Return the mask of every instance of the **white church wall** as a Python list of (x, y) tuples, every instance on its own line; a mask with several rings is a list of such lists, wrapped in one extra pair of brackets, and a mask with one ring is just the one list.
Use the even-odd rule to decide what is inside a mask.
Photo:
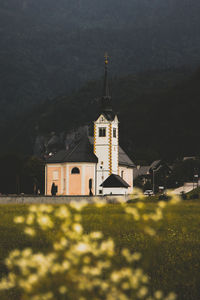
[(108, 188), (107, 187), (105, 188), (104, 186), (103, 191), (103, 195), (128, 195), (128, 189), (126, 188), (110, 188), (112, 187)]
[(125, 166), (119, 166), (119, 172), (118, 174), (131, 186), (128, 188), (128, 192), (129, 194), (132, 193), (133, 189), (133, 168), (129, 168)]
[[(112, 150), (111, 154), (112, 160), (112, 173), (114, 174), (118, 174), (118, 160), (119, 152), (119, 144), (118, 139), (119, 141), (118, 130), (118, 121), (117, 116), (112, 123)], [(114, 136), (114, 128), (116, 131), (116, 136)]]
[[(109, 144), (109, 132), (110, 122), (107, 121), (103, 115), (100, 115), (100, 116), (94, 124), (95, 124), (94, 131), (94, 152), (97, 157), (98, 157), (97, 172), (97, 195), (101, 194), (101, 188), (100, 186), (103, 181), (109, 176), (109, 149), (110, 151)], [(100, 128), (104, 128), (106, 129), (106, 133), (105, 137), (101, 136), (99, 136), (99, 130)]]
[[(106, 180), (109, 175), (114, 174), (118, 174), (118, 120), (117, 115), (113, 121), (109, 121), (101, 114), (95, 123), (94, 121), (95, 126), (94, 127), (94, 154), (98, 157), (97, 172), (97, 194), (101, 194), (102, 190), (100, 186), (104, 180)], [(99, 136), (99, 128), (106, 128), (106, 137)], [(116, 136), (113, 136), (113, 129), (115, 129)]]

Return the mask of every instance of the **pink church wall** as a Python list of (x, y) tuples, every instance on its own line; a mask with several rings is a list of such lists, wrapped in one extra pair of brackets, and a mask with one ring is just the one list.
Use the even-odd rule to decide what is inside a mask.
[(67, 187), (66, 176), (66, 169), (67, 171), (66, 166), (65, 164), (63, 167), (63, 195), (66, 195), (67, 191)]
[(90, 190), (89, 189), (89, 180), (92, 179), (92, 192), (94, 196), (95, 192), (95, 180), (94, 176), (95, 172), (95, 166), (85, 166), (85, 176), (84, 180), (85, 186), (85, 190), (84, 188), (85, 195), (89, 195)]
[[(61, 193), (61, 166), (48, 166), (47, 164), (47, 170), (46, 168), (47, 174), (46, 172), (47, 180), (47, 195), (51, 195), (51, 187), (53, 182), (54, 182), (56, 186), (57, 184), (58, 189), (58, 193), (56, 194), (60, 195)], [(53, 174), (54, 172), (58, 172), (58, 179), (53, 179)]]
[[(81, 187), (82, 171), (82, 166), (75, 165), (77, 166), (70, 166), (69, 169), (69, 195), (79, 195), (83, 194), (81, 192)], [(74, 167), (75, 167), (79, 168), (80, 172), (79, 174), (71, 174), (71, 172)]]
[[(93, 196), (95, 193), (95, 164), (93, 165), (89, 165), (86, 163), (84, 163), (79, 165), (75, 164), (58, 164), (57, 166), (51, 165), (47, 165), (46, 168), (46, 195), (51, 195), (51, 187), (53, 182), (58, 186), (58, 190), (57, 195), (89, 195), (89, 180), (92, 179), (92, 190)], [(71, 174), (71, 170), (75, 167), (79, 168), (80, 172), (79, 174)], [(54, 180), (53, 176), (54, 172), (57, 172), (58, 178)]]

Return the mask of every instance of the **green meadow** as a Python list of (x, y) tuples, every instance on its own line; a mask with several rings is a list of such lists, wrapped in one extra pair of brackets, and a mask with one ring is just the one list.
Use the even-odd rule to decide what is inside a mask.
[[(136, 222), (128, 215), (124, 211), (119, 204), (110, 204), (102, 208), (98, 208), (91, 205), (82, 210), (83, 224), (85, 232), (98, 231), (102, 231), (106, 237), (110, 236), (114, 239), (116, 246), (116, 259), (115, 264), (120, 266), (121, 262), (120, 252), (122, 248), (126, 247), (133, 251), (139, 251), (142, 255), (142, 259), (138, 264), (149, 276), (152, 290), (161, 290), (167, 293), (171, 291), (175, 292), (180, 300), (200, 300), (200, 200), (188, 200), (176, 205), (168, 207), (164, 209), (164, 218), (156, 224), (151, 225), (156, 231), (156, 235), (152, 237), (143, 232), (143, 224)], [(33, 238), (26, 236), (23, 232), (23, 225), (17, 225), (13, 223), (14, 216), (27, 214), (28, 209), (28, 205), (0, 205), (0, 270), (1, 276), (7, 273), (4, 264), (4, 260), (12, 249), (23, 249), (30, 246), (34, 251), (41, 252), (47, 251), (51, 241), (54, 237), (55, 231), (47, 236), (43, 233)], [(154, 208), (155, 203), (147, 203), (144, 209), (148, 212)], [(16, 295), (8, 294), (6, 300), (21, 299)], [(133, 203), (128, 206), (134, 207)]]

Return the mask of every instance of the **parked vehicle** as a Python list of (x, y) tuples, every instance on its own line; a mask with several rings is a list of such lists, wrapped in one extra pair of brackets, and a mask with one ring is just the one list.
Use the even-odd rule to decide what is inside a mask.
[(152, 196), (153, 195), (153, 191), (151, 190), (146, 190), (144, 193), (144, 195), (148, 196)]

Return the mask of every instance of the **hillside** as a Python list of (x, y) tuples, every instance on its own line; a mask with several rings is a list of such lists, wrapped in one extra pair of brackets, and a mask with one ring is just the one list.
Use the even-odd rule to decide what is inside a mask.
[[(126, 148), (130, 155), (135, 160), (145, 160), (150, 162), (154, 159), (159, 158), (163, 158), (172, 159), (178, 156), (197, 155), (200, 153), (199, 131), (200, 91), (200, 75), (199, 71), (192, 73), (188, 70), (182, 69), (180, 70), (171, 70), (159, 72), (143, 73), (136, 76), (130, 75), (125, 77), (112, 79), (112, 87), (113, 107), (119, 116), (120, 122), (120, 143)], [(15, 152), (26, 153), (32, 153), (34, 148), (35, 140), (38, 137), (42, 142), (54, 131), (63, 143), (67, 133), (74, 129), (93, 122), (98, 112), (100, 99), (102, 92), (102, 80), (90, 82), (77, 92), (70, 96), (62, 97), (57, 98), (51, 102), (47, 101), (33, 110), (10, 123), (10, 124), (1, 140), (4, 140), (4, 147), (0, 149), (6, 151), (13, 149)]]
[(0, 57), (0, 96), (1, 118), (0, 123), (1, 127), (22, 111), (27, 111), (37, 103), (63, 95), (69, 94), (73, 91), (78, 89), (90, 80), (100, 78), (103, 55), (106, 49), (112, 58), (112, 73), (119, 77), (149, 70), (156, 70), (184, 66), (196, 67), (199, 63), (199, 51), (200, 47), (199, 34), (200, 20), (199, 22), (200, 3), (195, 0), (188, 1), (184, 0), (158, 0), (151, 2), (147, 0), (129, 0), (125, 1), (117, 0), (56, 0), (2, 0), (0, 4), (0, 36), (1, 40)]

